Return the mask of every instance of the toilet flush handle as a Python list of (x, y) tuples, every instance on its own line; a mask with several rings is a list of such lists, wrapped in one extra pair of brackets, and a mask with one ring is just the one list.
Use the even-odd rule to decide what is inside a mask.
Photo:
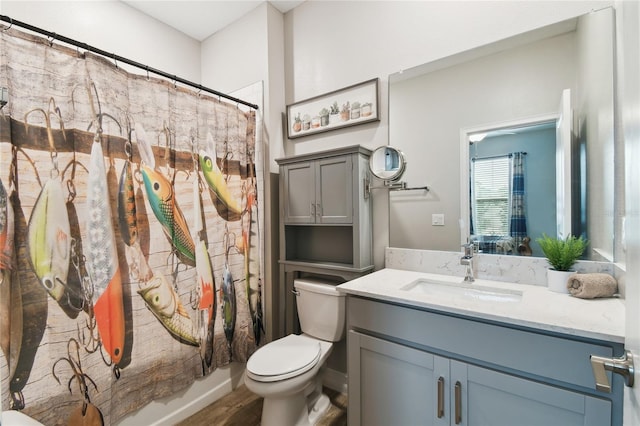
[(299, 296), (300, 294), (300, 292), (294, 288), (294, 289), (291, 290), (291, 291), (294, 295)]

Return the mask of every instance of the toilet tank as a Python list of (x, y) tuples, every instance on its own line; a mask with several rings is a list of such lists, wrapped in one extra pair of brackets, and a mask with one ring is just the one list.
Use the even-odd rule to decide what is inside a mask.
[(336, 342), (344, 338), (345, 322), (345, 294), (338, 292), (335, 282), (325, 281), (313, 278), (302, 278), (293, 280), (296, 291), (296, 302), (301, 328), (303, 333), (324, 341)]

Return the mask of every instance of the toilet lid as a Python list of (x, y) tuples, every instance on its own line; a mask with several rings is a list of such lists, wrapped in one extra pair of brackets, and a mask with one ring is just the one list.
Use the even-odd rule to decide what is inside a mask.
[(251, 377), (257, 380), (264, 381), (271, 381), (282, 380), (299, 375), (309, 370), (314, 367), (320, 357), (320, 342), (307, 338), (296, 335), (290, 335), (272, 342), (263, 347), (251, 356), (247, 363), (247, 371)]

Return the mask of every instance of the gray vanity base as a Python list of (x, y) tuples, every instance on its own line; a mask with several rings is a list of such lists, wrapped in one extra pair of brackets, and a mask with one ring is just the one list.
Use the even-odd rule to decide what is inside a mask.
[(622, 344), (578, 338), (497, 323), (352, 296), (348, 296), (348, 425), (456, 425), (622, 425), (622, 404), (623, 384), (620, 377), (613, 377), (613, 392), (609, 394), (596, 391), (589, 355), (620, 356), (623, 350)]

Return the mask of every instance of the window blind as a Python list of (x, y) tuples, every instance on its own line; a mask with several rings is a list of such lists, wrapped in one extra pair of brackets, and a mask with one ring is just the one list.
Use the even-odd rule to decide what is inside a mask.
[(474, 161), (473, 174), (473, 182), (474, 232), (479, 235), (509, 235), (509, 171), (510, 160), (508, 155), (486, 159), (478, 159)]

